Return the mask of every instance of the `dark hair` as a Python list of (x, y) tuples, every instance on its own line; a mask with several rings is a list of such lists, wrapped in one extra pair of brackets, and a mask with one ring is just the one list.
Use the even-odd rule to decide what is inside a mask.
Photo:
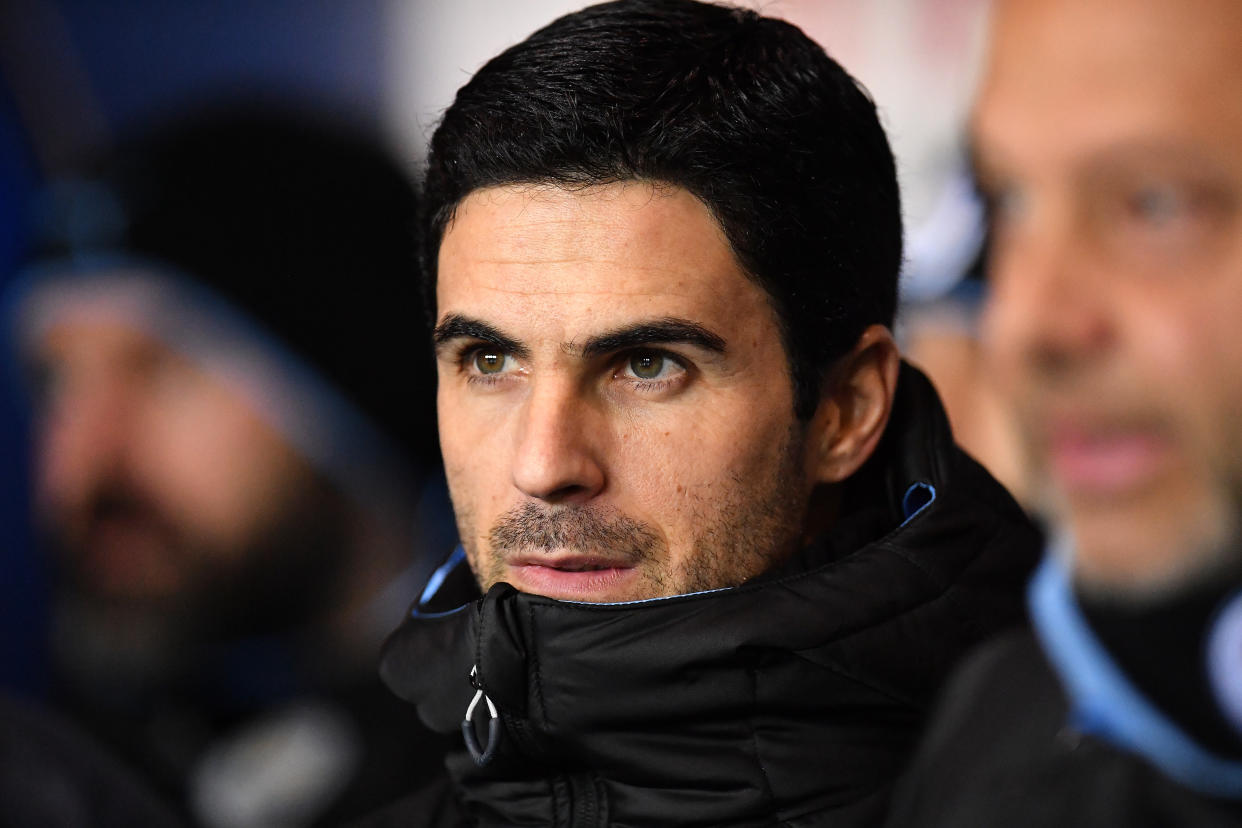
[(475, 189), (507, 184), (544, 183), (579, 186), (639, 179), (681, 186), (704, 202), (721, 225), (741, 265), (768, 294), (781, 321), (793, 377), (797, 416), (813, 414), (826, 371), (854, 345), (867, 324), (893, 324), (902, 240), (900, 205), (893, 158), (871, 99), (852, 77), (794, 25), (746, 10), (685, 0), (621, 0), (592, 6), (559, 19), (492, 59), (460, 90), (432, 138), (425, 186), (424, 299), (434, 315), (438, 247), (459, 203)]

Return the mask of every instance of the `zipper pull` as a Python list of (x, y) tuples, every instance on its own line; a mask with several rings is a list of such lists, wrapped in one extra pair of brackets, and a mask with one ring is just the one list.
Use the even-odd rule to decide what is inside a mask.
[[(480, 767), (490, 763), (500, 742), (501, 726), (498, 710), (493, 702), (484, 692), (478, 678), (477, 664), (472, 667), (469, 678), (471, 685), (476, 691), (467, 708), (461, 727), (466, 746), (475, 762)], [(485, 702), (489, 712), (487, 745), (484, 749), (480, 749), (473, 722), (474, 712), (480, 700)]]

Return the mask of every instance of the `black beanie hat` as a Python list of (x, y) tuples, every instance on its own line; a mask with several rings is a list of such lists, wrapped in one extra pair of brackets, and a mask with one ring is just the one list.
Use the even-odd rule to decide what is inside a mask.
[(403, 169), (373, 141), (300, 115), (246, 110), (201, 115), (128, 144), (105, 164), (99, 180), (122, 216), (114, 228), (99, 222), (85, 234), (65, 228), (44, 241), (41, 258), (117, 252), (164, 264), (202, 284), (275, 337), (353, 403), (402, 453), (415, 470), (440, 463), (435, 421), (435, 378), (425, 321), (418, 305), (416, 195)]

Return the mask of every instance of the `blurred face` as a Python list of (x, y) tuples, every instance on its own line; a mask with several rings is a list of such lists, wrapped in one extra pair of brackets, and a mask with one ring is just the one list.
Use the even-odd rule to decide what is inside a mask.
[(42, 378), (37, 465), (37, 500), (41, 524), (63, 557), (62, 568), (78, 591), (93, 601), (116, 609), (177, 613), (192, 609), (226, 615), (229, 606), (200, 607), (208, 598), (243, 604), (261, 548), (287, 529), (289, 514), (306, 512), (301, 501), (309, 496), (311, 475), (303, 462), (236, 394), (162, 344), (129, 326), (96, 318), (68, 318), (49, 329), (37, 345), (37, 369)]
[(1076, 544), (1075, 575), (1083, 586), (1134, 594), (1174, 587), (1238, 558), (1238, 518), (1242, 513), (1242, 213), (1242, 76), (1242, 5), (1228, 0), (1145, 0), (1124, 4), (1105, 0), (1018, 0), (1000, 4), (995, 22), (993, 56), (975, 113), (974, 132), (980, 171), (995, 225), (994, 292), (984, 325), (994, 369), (1017, 412), (1037, 486)]
[(702, 204), (684, 190), (627, 182), (570, 191), (549, 186), (508, 186), (477, 191), (465, 199), (444, 237), (439, 259), (437, 347), (441, 436), (451, 494), (469, 561), (483, 588), (504, 580), (524, 591), (574, 600), (618, 602), (739, 584), (789, 555), (801, 542), (812, 477), (806, 428), (794, 418), (791, 379), (775, 315), (763, 291), (745, 277), (719, 227)]

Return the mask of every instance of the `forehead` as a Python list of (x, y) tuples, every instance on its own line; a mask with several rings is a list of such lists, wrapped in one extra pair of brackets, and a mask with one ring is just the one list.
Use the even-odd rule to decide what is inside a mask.
[(22, 305), (18, 324), (20, 346), (23, 358), (38, 365), (71, 366), (79, 374), (143, 368), (154, 357), (170, 350), (156, 333), (161, 321), (157, 296), (137, 285), (52, 282), (28, 296)]
[(990, 56), (974, 115), (975, 140), (985, 159), (998, 152), (1000, 161), (1062, 161), (1082, 153), (1103, 152), (1115, 145), (1150, 143), (1197, 145), (1242, 157), (1242, 96), (1224, 93), (1242, 85), (1242, 3), (1221, 0), (1003, 0), (994, 9)]
[(693, 319), (751, 313), (771, 314), (764, 292), (741, 269), (721, 228), (704, 204), (684, 189), (645, 182), (625, 182), (574, 189), (548, 185), (514, 185), (477, 190), (463, 201), (445, 234), (440, 250), (437, 290), (438, 316), (484, 304), (526, 319), (557, 317), (562, 326), (594, 319), (604, 324), (639, 310)]
[(124, 359), (135, 354), (168, 350), (164, 344), (154, 337), (125, 321), (83, 315), (69, 317), (59, 320), (47, 327), (31, 345), (32, 355), (37, 359), (51, 361), (77, 359), (98, 364)]

